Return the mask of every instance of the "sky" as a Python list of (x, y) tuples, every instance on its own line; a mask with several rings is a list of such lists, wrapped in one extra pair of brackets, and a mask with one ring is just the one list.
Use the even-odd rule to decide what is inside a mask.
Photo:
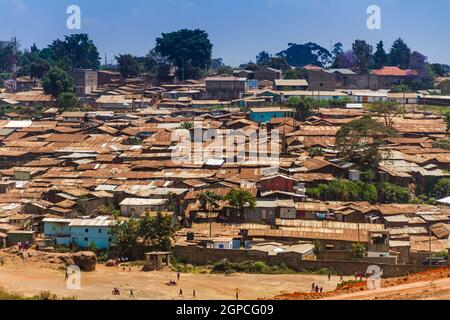
[[(450, 1), (445, 0), (251, 0), (0, 0), (0, 40), (9, 40), (15, 34), (22, 48), (29, 48), (34, 42), (40, 48), (45, 47), (56, 39), (72, 33), (89, 33), (103, 58), (106, 52), (109, 61), (118, 53), (131, 53), (135, 55), (144, 55), (155, 46), (155, 39), (163, 33), (186, 28), (199, 28), (207, 31), (214, 46), (213, 57), (223, 59), (226, 64), (236, 66), (244, 62), (254, 61), (257, 54), (263, 50), (275, 54), (287, 48), (288, 43), (298, 43), (315, 42), (329, 50), (335, 42), (341, 42), (348, 50), (355, 39), (363, 39), (375, 46), (379, 40), (383, 40), (388, 50), (394, 40), (400, 37), (404, 39), (412, 50), (416, 50), (428, 56), (430, 62), (450, 63), (450, 41), (448, 41)], [(69, 16), (66, 12), (68, 5), (78, 5), (81, 10), (81, 30), (69, 30), (65, 24)], [(369, 16), (366, 9), (371, 5), (378, 5), (381, 10), (381, 30), (369, 30), (366, 22)]]

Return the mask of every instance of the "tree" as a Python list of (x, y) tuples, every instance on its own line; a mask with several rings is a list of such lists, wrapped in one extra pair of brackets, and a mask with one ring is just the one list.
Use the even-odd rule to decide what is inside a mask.
[(201, 72), (206, 70), (208, 68), (211, 58), (213, 46), (210, 41), (208, 35), (205, 31), (198, 29), (193, 30), (183, 29), (178, 31), (169, 33), (163, 33), (162, 36), (156, 39), (156, 44), (155, 51), (167, 58), (177, 67), (177, 74), (181, 79), (194, 78), (198, 78), (202, 76)]
[(372, 63), (372, 57), (373, 47), (367, 43), (363, 40), (356, 40), (352, 46), (355, 59), (354, 71), (360, 74), (367, 74)]
[(171, 248), (172, 243), (176, 238), (176, 233), (178, 229), (177, 225), (173, 224), (172, 217), (169, 215), (164, 215), (160, 212), (157, 212), (156, 216), (151, 216), (147, 211), (145, 216), (139, 220), (139, 235), (143, 240), (145, 244), (149, 244), (156, 249), (161, 250), (167, 251)]
[(256, 63), (259, 65), (267, 65), (269, 63), (271, 56), (268, 52), (264, 51), (263, 51), (259, 53), (256, 58)]
[(0, 40), (0, 73), (8, 72), (12, 71), (12, 59), (13, 47), (11, 43), (12, 42), (1, 42)]
[(51, 95), (56, 98), (63, 92), (74, 92), (74, 86), (73, 81), (68, 75), (65, 71), (57, 67), (52, 67), (43, 79), (43, 84), (44, 92)]
[(301, 44), (289, 43), (287, 49), (278, 53), (277, 56), (286, 58), (289, 65), (293, 66), (302, 67), (306, 65), (312, 64), (323, 67), (331, 63), (332, 57), (331, 53), (326, 49), (322, 47), (315, 43), (311, 43)]
[(400, 67), (402, 69), (406, 69), (409, 67), (410, 63), (411, 51), (410, 49), (403, 40), (399, 38), (393, 44), (390, 51), (389, 56), (389, 60), (391, 65)]
[(336, 57), (332, 67), (334, 68), (338, 68), (353, 69), (356, 63), (356, 58), (352, 50), (349, 50)]
[(444, 115), (446, 123), (447, 123), (447, 131), (450, 131), (450, 111), (447, 111)]
[(160, 81), (168, 81), (171, 69), (171, 65), (166, 57), (163, 57), (153, 49), (149, 51), (149, 52), (145, 58), (143, 63), (144, 71), (148, 72), (151, 75), (156, 79)]
[(221, 58), (215, 58), (211, 59), (210, 63), (210, 67), (212, 70), (216, 70), (220, 67), (224, 65), (223, 59)]
[(222, 66), (217, 69), (217, 73), (221, 75), (227, 75), (232, 76), (234, 71), (232, 67), (230, 66), (224, 66), (226, 65)]
[(352, 256), (357, 259), (359, 258), (363, 258), (365, 254), (366, 250), (366, 248), (364, 244), (362, 243), (355, 243), (353, 244), (352, 245)]
[(344, 52), (342, 43), (339, 42), (334, 45), (332, 51), (333, 61), (332, 68), (340, 68), (340, 58), (341, 60), (344, 53)]
[(56, 39), (49, 47), (49, 58), (53, 60), (58, 66), (66, 68), (66, 70), (79, 68), (84, 69), (92, 69), (97, 70), (100, 66), (100, 56), (96, 47), (87, 34), (72, 34), (74, 35), (65, 36), (64, 40)]
[(446, 73), (446, 72), (445, 68), (443, 64), (435, 63), (434, 63), (430, 65), (430, 66), (432, 70), (436, 75), (436, 76), (441, 77), (445, 77)]
[(288, 105), (296, 110), (296, 119), (302, 121), (304, 121), (313, 114), (312, 113), (313, 106), (315, 102), (312, 98), (309, 97), (301, 98), (294, 96), (290, 97), (287, 103)]
[(198, 198), (200, 203), (200, 206), (201, 210), (206, 211), (209, 217), (210, 227), (210, 237), (212, 237), (212, 212), (220, 207), (220, 202), (223, 198), (219, 195), (211, 191), (207, 191), (205, 192), (200, 194)]
[(117, 256), (122, 256), (134, 258), (139, 258), (140, 253), (138, 249), (140, 245), (139, 241), (140, 235), (140, 225), (139, 220), (135, 219), (128, 219), (130, 220), (118, 222), (111, 225), (110, 229), (111, 243), (111, 251)]
[(350, 122), (342, 126), (336, 135), (336, 145), (340, 153), (341, 157), (349, 161), (355, 162), (363, 166), (367, 166), (373, 168), (377, 168), (379, 163), (382, 159), (380, 148), (385, 145), (384, 139), (394, 135), (395, 131), (376, 121), (369, 116), (364, 116), (364, 117)]
[(57, 99), (58, 105), (60, 111), (66, 111), (71, 110), (79, 105), (79, 100), (77, 96), (72, 92), (63, 92), (59, 94)]
[(393, 128), (393, 118), (398, 115), (404, 113), (403, 108), (400, 108), (398, 104), (394, 102), (386, 101), (378, 101), (373, 104), (369, 105), (368, 110), (370, 113), (376, 117), (380, 117), (384, 119), (384, 125), (388, 128)]
[(433, 188), (432, 192), (435, 198), (439, 199), (444, 198), (450, 196), (450, 179), (446, 178), (445, 179), (441, 179), (437, 182)]
[(413, 85), (416, 90), (427, 89), (433, 88), (434, 86), (435, 75), (432, 68), (428, 62), (428, 58), (424, 55), (416, 51), (411, 54), (409, 68), (417, 72), (417, 78), (413, 81)]
[(251, 209), (255, 207), (256, 205), (256, 199), (248, 190), (242, 189), (231, 189), (227, 195), (226, 195), (225, 199), (231, 207), (235, 210), (238, 215), (238, 216), (242, 216), (245, 208), (249, 208)]
[(384, 66), (388, 65), (388, 56), (384, 48), (384, 44), (383, 41), (381, 41), (377, 44), (376, 49), (376, 50), (373, 56), (373, 68), (376, 69), (380, 69)]
[(136, 57), (130, 54), (120, 54), (114, 58), (118, 61), (118, 68), (120, 73), (123, 78), (134, 77), (139, 75), (140, 67), (139, 69), (139, 64)]
[(411, 197), (411, 193), (409, 189), (398, 186), (393, 184), (387, 183), (382, 183), (379, 190), (380, 198), (380, 202), (384, 204), (396, 203), (401, 204), (406, 204), (410, 202)]
[(267, 66), (271, 68), (282, 70), (284, 71), (289, 69), (290, 67), (287, 61), (286, 57), (282, 57), (276, 56), (278, 57), (271, 57), (268, 62)]
[(36, 61), (32, 62), (29, 68), (29, 76), (35, 79), (39, 79), (43, 78), (46, 73), (50, 70), (50, 64), (45, 60), (37, 57)]
[(335, 58), (344, 53), (343, 46), (343, 44), (339, 42), (335, 44), (334, 45), (332, 50), (332, 54)]

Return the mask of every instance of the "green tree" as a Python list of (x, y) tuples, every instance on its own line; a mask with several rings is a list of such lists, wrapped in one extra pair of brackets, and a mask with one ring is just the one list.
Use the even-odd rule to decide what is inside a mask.
[(138, 76), (140, 72), (140, 69), (138, 61), (136, 57), (130, 54), (119, 54), (118, 56), (114, 56), (118, 64), (118, 69), (122, 77), (125, 78)]
[(441, 179), (437, 182), (433, 188), (432, 192), (435, 198), (440, 199), (450, 196), (450, 179), (448, 178), (444, 178), (446, 179)]
[(372, 57), (373, 47), (367, 43), (363, 40), (356, 40), (352, 46), (354, 55), (356, 60), (354, 67), (354, 71), (360, 74), (367, 74), (372, 63)]
[(74, 35), (65, 36), (64, 40), (57, 39), (48, 47), (48, 51), (43, 54), (48, 56), (47, 60), (51, 59), (58, 65), (66, 70), (76, 69), (76, 68), (97, 70), (100, 66), (100, 56), (96, 47), (87, 34), (72, 34)]
[(155, 249), (168, 251), (171, 247), (172, 243), (176, 238), (176, 233), (178, 230), (178, 226), (174, 224), (170, 215), (164, 215), (159, 211), (156, 216), (152, 216), (147, 212), (145, 216), (139, 220), (139, 234), (146, 244), (149, 244), (155, 248)]
[(256, 63), (259, 65), (268, 65), (268, 64), (270, 60), (271, 56), (268, 52), (264, 51), (263, 51), (259, 53), (256, 58)]
[(163, 33), (162, 36), (156, 39), (156, 44), (155, 51), (159, 53), (162, 57), (167, 57), (169, 61), (177, 67), (177, 74), (182, 80), (190, 78), (199, 78), (208, 67), (211, 59), (213, 45), (211, 43), (208, 35), (205, 31), (198, 29), (193, 30), (185, 29), (169, 33)]
[(312, 110), (315, 102), (311, 97), (301, 98), (293, 96), (291, 97), (290, 97), (287, 103), (290, 107), (295, 109), (296, 111), (296, 119), (302, 121), (306, 120), (306, 119), (312, 115)]
[(68, 75), (65, 71), (57, 67), (52, 67), (43, 79), (43, 84), (44, 92), (51, 95), (56, 98), (63, 92), (74, 92), (74, 86), (73, 81)]
[(226, 195), (225, 199), (228, 203), (234, 209), (238, 216), (242, 216), (246, 207), (250, 209), (255, 208), (256, 204), (256, 198), (248, 190), (242, 189), (231, 189), (227, 195)]
[(141, 245), (139, 241), (140, 235), (140, 224), (139, 220), (135, 219), (131, 219), (115, 223), (110, 227), (111, 245), (111, 249), (112, 253), (118, 256), (125, 256), (130, 257), (134, 259), (139, 257), (139, 253), (138, 249)]
[(342, 157), (349, 161), (355, 162), (363, 166), (367, 166), (373, 168), (377, 168), (382, 158), (380, 150), (385, 144), (385, 139), (394, 135), (395, 131), (376, 121), (369, 116), (364, 116), (364, 117), (350, 122), (342, 126), (336, 135), (336, 145)]
[(286, 58), (287, 63), (291, 66), (302, 67), (306, 65), (313, 64), (322, 67), (332, 62), (332, 54), (326, 49), (315, 43), (311, 43), (301, 44), (289, 43), (287, 49), (278, 53), (277, 56)]
[(411, 197), (411, 193), (409, 189), (388, 183), (382, 183), (380, 187), (380, 189), (379, 194), (380, 192), (381, 203), (389, 204), (390, 203), (395, 203), (406, 204), (410, 202)]
[(220, 201), (223, 200), (223, 197), (211, 191), (207, 191), (205, 192), (200, 194), (198, 198), (200, 203), (200, 209), (207, 212), (207, 213), (209, 217), (210, 227), (210, 237), (212, 237), (212, 212), (220, 207)]
[(352, 245), (352, 253), (353, 257), (357, 259), (359, 258), (363, 258), (366, 252), (366, 248), (364, 244), (362, 243), (355, 243), (353, 244)]
[(383, 41), (381, 41), (377, 44), (376, 49), (376, 50), (373, 56), (373, 67), (376, 69), (380, 69), (384, 66), (388, 65), (388, 56), (384, 48), (384, 44)]
[(394, 42), (392, 46), (389, 54), (389, 58), (390, 64), (394, 66), (398, 66), (402, 69), (406, 69), (409, 67), (410, 63), (411, 54), (411, 50), (404, 41), (400, 38)]
[(34, 78), (35, 79), (42, 79), (46, 73), (50, 70), (50, 65), (46, 60), (39, 58), (30, 65), (29, 73), (30, 77)]
[(403, 113), (404, 113), (404, 109), (399, 106), (396, 102), (384, 101), (379, 101), (369, 105), (368, 110), (373, 116), (383, 118), (384, 120), (384, 125), (388, 128), (393, 128), (393, 118)]
[(68, 111), (73, 109), (77, 107), (79, 103), (79, 100), (77, 96), (72, 92), (63, 92), (59, 94), (57, 99), (58, 105), (60, 111)]

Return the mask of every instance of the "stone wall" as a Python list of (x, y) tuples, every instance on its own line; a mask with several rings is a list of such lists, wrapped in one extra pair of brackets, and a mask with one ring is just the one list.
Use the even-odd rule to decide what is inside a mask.
[[(353, 275), (358, 272), (365, 272), (369, 266), (375, 263), (371, 261), (355, 261), (349, 260), (345, 261), (329, 260), (310, 260), (312, 261), (302, 260), (301, 254), (289, 252), (282, 253), (272, 256), (265, 252), (253, 250), (229, 250), (205, 248), (196, 246), (175, 246), (174, 253), (180, 260), (197, 265), (207, 265), (225, 259), (238, 263), (246, 261), (262, 261), (269, 265), (279, 265), (283, 263), (297, 271), (326, 268), (332, 268), (338, 271), (344, 275)], [(406, 265), (384, 264), (376, 264), (383, 269), (384, 277), (395, 277), (402, 276), (409, 273), (414, 273), (428, 270), (430, 267), (419, 265)]]

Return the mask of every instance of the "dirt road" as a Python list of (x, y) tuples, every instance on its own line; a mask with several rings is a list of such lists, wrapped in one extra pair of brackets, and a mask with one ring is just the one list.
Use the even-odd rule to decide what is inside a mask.
[[(338, 276), (329, 281), (326, 276), (306, 275), (260, 275), (238, 274), (229, 276), (204, 274), (182, 274), (177, 287), (170, 287), (165, 284), (170, 280), (176, 280), (176, 274), (169, 271), (143, 273), (136, 267), (129, 271), (114, 267), (110, 268), (98, 264), (96, 272), (82, 273), (80, 290), (68, 290), (65, 281), (65, 271), (27, 263), (0, 266), (0, 286), (8, 290), (21, 292), (26, 295), (33, 295), (46, 290), (50, 291), (62, 297), (74, 296), (81, 300), (110, 299), (129, 299), (130, 288), (134, 293), (135, 299), (167, 300), (176, 299), (192, 299), (193, 290), (196, 290), (196, 299), (216, 300), (221, 299), (235, 299), (236, 288), (240, 290), (240, 299), (248, 299), (269, 298), (283, 293), (295, 291), (310, 291), (313, 282), (323, 286), (324, 290), (334, 290), (339, 280)], [(115, 286), (120, 288), (122, 293), (120, 297), (112, 296), (112, 290)], [(183, 297), (179, 296), (179, 289), (183, 289)]]
[(330, 297), (323, 300), (450, 300), (450, 278), (446, 278), (438, 280), (417, 282), (393, 287), (383, 288), (376, 290), (369, 290), (347, 294)]

